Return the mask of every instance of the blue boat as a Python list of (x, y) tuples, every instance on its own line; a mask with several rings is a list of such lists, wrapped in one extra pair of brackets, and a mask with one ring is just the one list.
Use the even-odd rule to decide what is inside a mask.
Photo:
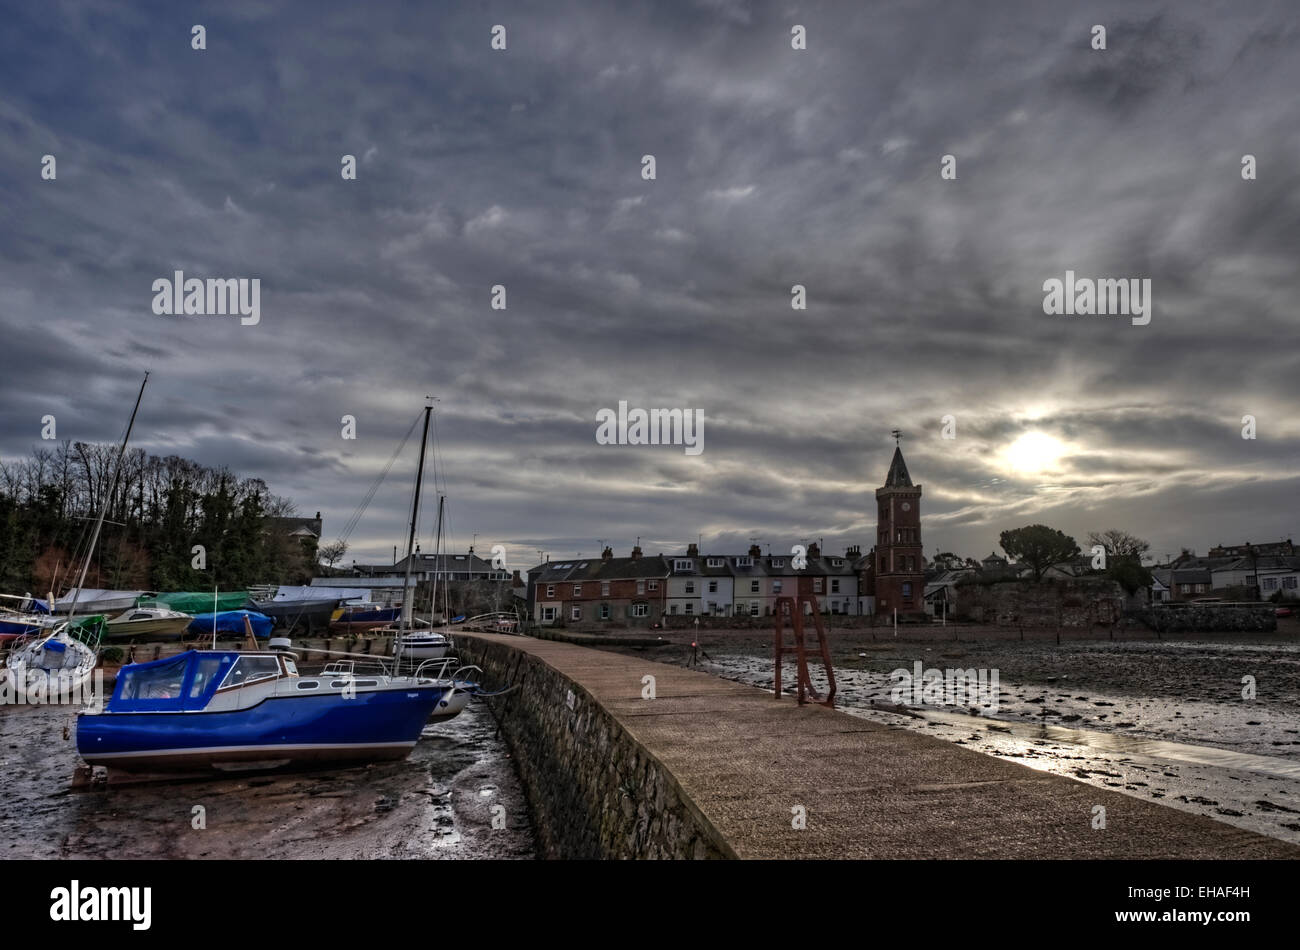
[(299, 676), (293, 653), (279, 651), (251, 652), (192, 650), (167, 659), (124, 666), (117, 677), (113, 694), (102, 710), (86, 710), (77, 717), (77, 750), (86, 763), (131, 771), (240, 771), (405, 758), (416, 744), (426, 723), (451, 718), (462, 710), (478, 685), (452, 677), (355, 673), (349, 663), (335, 663), (320, 675)]
[(268, 638), (275, 623), (272, 619), (258, 612), (243, 609), (213, 613), (195, 614), (186, 631), (193, 635), (211, 635), (215, 632), (241, 635), (245, 634), (245, 617), (249, 621), (255, 636), (259, 638)]

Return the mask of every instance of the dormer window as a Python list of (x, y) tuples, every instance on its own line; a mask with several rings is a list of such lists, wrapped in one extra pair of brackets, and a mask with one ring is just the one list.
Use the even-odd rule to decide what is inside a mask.
[(679, 572), (685, 572), (694, 571), (695, 567), (693, 559), (674, 559), (674, 571)]
[(714, 558), (712, 557), (707, 559), (707, 566), (711, 568), (717, 568), (725, 566), (725, 561), (721, 558)]
[(752, 566), (752, 558), (747, 556), (735, 558), (735, 565), (738, 567), (743, 567), (747, 568)]
[(772, 559), (770, 563), (772, 567), (776, 568), (780, 568), (784, 567), (784, 559)]

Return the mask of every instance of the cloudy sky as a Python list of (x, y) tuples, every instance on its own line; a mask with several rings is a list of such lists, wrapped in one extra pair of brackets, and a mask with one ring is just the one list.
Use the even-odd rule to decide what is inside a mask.
[[(985, 556), (1003, 529), (1041, 521), (1076, 534), (1119, 526), (1151, 539), (1155, 553), (1300, 535), (1297, 302), (1300, 285), (1300, 14), (1292, 3), (744, 3), (280, 3), (156, 4), (57, 1), (7, 8), (0, 36), (0, 458), (24, 455), (39, 439), (41, 415), (55, 413), (60, 437), (111, 441), (120, 431), (143, 370), (152, 371), (133, 444), (261, 477), (336, 535), (431, 394), (437, 395), (440, 468), (456, 545), (505, 543), (514, 566), (641, 541), (648, 553), (677, 551), (698, 537), (713, 551), (822, 538), (830, 549), (873, 541), (875, 504), (899, 426), (913, 479), (923, 485), (924, 548)], [(618, 404), (703, 410), (704, 453), (688, 457), (680, 447), (597, 445), (596, 412)], [(1045, 315), (1042, 283), (1069, 270), (1081, 276), (1151, 279), (1153, 318)], [(188, 277), (260, 278), (262, 318), (154, 315), (152, 283), (178, 270)], [(350, 559), (386, 558), (401, 540), (415, 460), (411, 447), (352, 537)], [(494, 284), (507, 287), (507, 310), (489, 307)], [(791, 309), (793, 284), (807, 287), (807, 310)], [(806, 27), (807, 50), (791, 49), (792, 25)], [(193, 24), (205, 25), (207, 50), (191, 49)], [(1256, 156), (1258, 180), (1242, 180), (1244, 154)], [(506, 26), (506, 50), (490, 49), (493, 25)], [(343, 155), (357, 156), (357, 180), (341, 177)], [(1093, 24), (1106, 26), (1106, 51), (1091, 48)], [(357, 439), (341, 438), (343, 415), (357, 417)], [(1243, 415), (1256, 417), (1258, 439), (1241, 438)], [(57, 179), (41, 180), (45, 154), (56, 156)], [(955, 156), (956, 180), (940, 177), (942, 156)], [(645, 154), (655, 156), (656, 180), (641, 177)]]

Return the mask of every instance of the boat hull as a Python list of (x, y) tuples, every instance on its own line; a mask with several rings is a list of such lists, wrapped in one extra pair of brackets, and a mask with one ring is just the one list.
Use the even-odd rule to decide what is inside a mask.
[(84, 714), (78, 718), (77, 749), (84, 761), (127, 771), (171, 771), (265, 769), (304, 767), (325, 762), (357, 762), (404, 758), (418, 741), (423, 726), (451, 691), (446, 685), (426, 684), (357, 693), (353, 695), (277, 695), (246, 709), (210, 712), (139, 712)]
[(181, 638), (193, 620), (187, 616), (183, 618), (172, 618), (137, 621), (109, 622), (106, 626), (105, 638), (109, 640), (126, 640), (139, 637), (146, 637), (157, 640), (171, 640)]
[(254, 601), (255, 609), (260, 613), (272, 619), (276, 628), (291, 630), (300, 626), (305, 627), (310, 631), (318, 628), (327, 629), (330, 624), (332, 615), (337, 608), (337, 600), (320, 600), (316, 601)]

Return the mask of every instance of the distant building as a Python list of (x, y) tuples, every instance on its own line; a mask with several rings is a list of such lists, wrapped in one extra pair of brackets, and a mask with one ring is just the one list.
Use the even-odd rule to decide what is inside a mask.
[(1212, 547), (1208, 553), (1208, 557), (1248, 557), (1252, 555), (1259, 556), (1289, 557), (1297, 554), (1291, 539), (1283, 541), (1254, 544), (1248, 542), (1238, 545)]
[(874, 579), (874, 593), (877, 613), (919, 614), (924, 612), (925, 559), (922, 550), (920, 511), (921, 486), (912, 484), (900, 447), (896, 448), (884, 485), (876, 490), (878, 516)]

